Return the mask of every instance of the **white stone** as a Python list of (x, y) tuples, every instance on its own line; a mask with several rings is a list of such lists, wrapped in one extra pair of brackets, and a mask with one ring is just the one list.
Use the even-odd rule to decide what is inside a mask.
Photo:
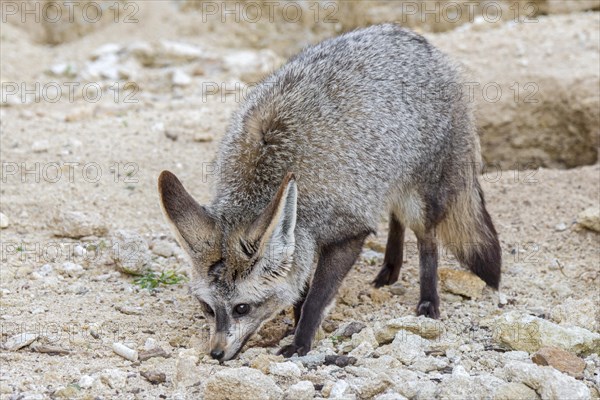
[(113, 369), (107, 369), (103, 370), (100, 377), (100, 381), (106, 385), (113, 389), (123, 389), (126, 383), (127, 379), (127, 372), (115, 368)]
[(66, 261), (68, 262), (64, 262), (59, 268), (58, 271), (61, 275), (65, 276), (74, 277), (78, 277), (84, 274), (85, 270), (84, 269), (81, 265)]
[(286, 378), (299, 378), (301, 375), (301, 371), (299, 367), (293, 362), (287, 361), (288, 362), (276, 363), (271, 363), (269, 366), (269, 374), (278, 376)]
[(429, 341), (419, 336), (406, 331), (399, 331), (391, 344), (392, 353), (391, 354), (404, 364), (407, 365), (411, 364), (420, 358), (425, 358), (424, 348), (428, 345)]
[(1, 213), (0, 214), (0, 229), (4, 229), (8, 227), (10, 223), (9, 219), (5, 214)]
[(285, 400), (310, 400), (314, 398), (315, 392), (314, 386), (312, 382), (304, 380), (305, 381), (300, 381), (293, 385), (291, 385), (285, 393)]
[(283, 395), (282, 390), (276, 385), (275, 381), (258, 370), (246, 367), (239, 368), (228, 368), (219, 371), (207, 379), (204, 392), (204, 396), (205, 400), (228, 400), (234, 398), (242, 400), (251, 400), (260, 399), (273, 400), (280, 399)]
[(346, 392), (349, 387), (349, 384), (344, 380), (337, 380), (339, 381), (335, 382), (331, 389), (329, 396), (329, 398), (335, 399), (344, 398), (344, 396)]
[(86, 389), (92, 387), (96, 379), (93, 377), (89, 375), (83, 375), (78, 382), (78, 384), (81, 388)]
[(192, 83), (192, 79), (188, 74), (183, 71), (179, 69), (177, 69), (172, 72), (172, 81), (173, 85), (180, 86), (188, 86)]

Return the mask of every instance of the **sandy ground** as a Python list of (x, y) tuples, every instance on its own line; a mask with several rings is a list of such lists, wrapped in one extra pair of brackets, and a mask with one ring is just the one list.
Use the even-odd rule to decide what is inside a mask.
[[(154, 292), (139, 289), (130, 277), (117, 271), (108, 260), (111, 246), (104, 247), (99, 258), (73, 254), (74, 245), (109, 244), (111, 233), (121, 228), (134, 231), (151, 241), (163, 238), (175, 248), (175, 257), (152, 256), (155, 268), (185, 270), (185, 265), (158, 207), (156, 178), (164, 168), (176, 173), (199, 202), (207, 202), (211, 196), (210, 164), (237, 99), (214, 96), (205, 100), (197, 87), (204, 82), (221, 82), (227, 74), (219, 71), (192, 77), (193, 83), (185, 88), (172, 87), (161, 71), (145, 70), (141, 79), (148, 84), (135, 97), (138, 103), (114, 103), (109, 90), (97, 104), (78, 99), (72, 102), (19, 104), (1, 108), (2, 211), (10, 220), (8, 228), (2, 230), (1, 317), (2, 340), (21, 332), (34, 332), (45, 337), (47, 343), (70, 351), (63, 355), (43, 354), (26, 347), (18, 351), (1, 351), (0, 397), (4, 398), (69, 397), (92, 398), (194, 398), (202, 393), (204, 380), (220, 368), (203, 356), (204, 320), (196, 303), (188, 294), (186, 284), (163, 287)], [(496, 171), (482, 179), (490, 210), (501, 238), (503, 254), (503, 278), (501, 290), (508, 302), (502, 309), (498, 305), (498, 294), (486, 288), (480, 300), (468, 300), (451, 294), (442, 294), (441, 321), (462, 331), (478, 331), (479, 321), (514, 309), (543, 317), (567, 300), (593, 300), (596, 321), (600, 319), (598, 286), (600, 261), (598, 234), (575, 226), (577, 213), (598, 203), (600, 191), (600, 167), (596, 165), (568, 170)], [(382, 260), (381, 247), (385, 244), (387, 225), (383, 216), (379, 229), (345, 283), (341, 296), (327, 322), (330, 328), (350, 319), (371, 324), (413, 313), (418, 297), (418, 258), (414, 236), (409, 234), (400, 281), (406, 291), (398, 296), (369, 286)], [(2, 81), (53, 81), (43, 72), (62, 60), (86, 61), (93, 50), (108, 42), (126, 43), (154, 37), (179, 38), (168, 14), (159, 23), (160, 32), (142, 33), (125, 27), (91, 34), (79, 41), (52, 48), (34, 45), (14, 27), (3, 26)], [(76, 239), (57, 237), (54, 216), (66, 211), (80, 211), (96, 218), (107, 234)], [(141, 349), (148, 338), (155, 339), (171, 357), (133, 363), (115, 355), (110, 346), (116, 341)], [(178, 372), (178, 355), (181, 350), (200, 355), (198, 385), (186, 384)], [(481, 362), (481, 358), (495, 359), (494, 351), (481, 348), (464, 356), (463, 365), (472, 372), (493, 372), (495, 364)], [(166, 373), (166, 383), (154, 386), (138, 373), (153, 368)], [(480, 331), (460, 341), (484, 346), (490, 344), (490, 334)], [(282, 331), (289, 320), (284, 318), (266, 328), (265, 340)], [(84, 267), (70, 276), (60, 268), (68, 260)], [(440, 268), (458, 268), (456, 261), (442, 253)], [(82, 375), (95, 377), (90, 388), (82, 388), (80, 384)], [(202, 44), (211, 36), (189, 36), (184, 41)], [(242, 357), (229, 365), (248, 363), (250, 355)], [(42, 267), (46, 264), (53, 266), (53, 272)], [(598, 382), (585, 381), (590, 388)]]

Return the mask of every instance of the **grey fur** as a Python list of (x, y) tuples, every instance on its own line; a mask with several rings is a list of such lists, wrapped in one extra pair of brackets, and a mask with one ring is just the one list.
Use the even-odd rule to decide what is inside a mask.
[[(237, 296), (241, 280), (258, 279), (256, 285), (265, 287), (264, 293), (278, 293), (283, 297), (276, 308), (260, 317), (267, 319), (283, 308), (299, 301), (306, 284), (310, 283), (320, 252), (329, 246), (374, 232), (384, 210), (396, 216), (402, 224), (424, 237), (438, 231), (443, 243), (455, 246), (462, 260), (486, 260), (485, 254), (469, 258), (472, 252), (489, 253), (492, 260), (490, 284), (497, 287), (500, 273), (499, 247), (496, 232), (483, 216), (487, 214), (477, 179), (481, 161), (478, 139), (471, 110), (463, 91), (458, 68), (421, 36), (391, 23), (355, 31), (307, 48), (254, 88), (235, 114), (219, 149), (216, 197), (206, 209), (214, 217), (226, 270), (239, 256), (233, 250), (238, 237), (248, 237), (248, 230), (273, 200), (286, 174), (295, 173), (297, 188), (297, 215), (293, 255), (286, 263), (286, 271), (274, 280), (263, 275), (235, 279), (229, 290), (204, 282), (197, 284), (209, 291), (222, 291), (219, 297), (232, 299)], [(194, 267), (201, 271), (208, 266), (194, 262)], [(206, 274), (199, 273), (197, 280), (208, 279)], [(483, 267), (467, 265), (475, 271)]]

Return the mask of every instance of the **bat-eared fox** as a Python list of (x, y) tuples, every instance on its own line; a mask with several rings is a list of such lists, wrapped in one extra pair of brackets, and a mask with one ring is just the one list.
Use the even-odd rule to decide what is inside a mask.
[(285, 356), (306, 354), (311, 348), (312, 341), (343, 280), (359, 256), (365, 238), (374, 232), (385, 210), (389, 215), (389, 232), (383, 265), (373, 282), (376, 287), (396, 283), (402, 263), (405, 227), (410, 228), (417, 236), (420, 268), (420, 298), (415, 313), (433, 318), (439, 318), (439, 299), (437, 291), (438, 237), (461, 263), (497, 290), (501, 272), (501, 248), (477, 178), (481, 166), (480, 147), (473, 116), (456, 66), (421, 36), (391, 23), (360, 29), (306, 48), (250, 91), (234, 115), (219, 147), (215, 198), (210, 205), (200, 206), (170, 171), (161, 172), (158, 183), (163, 211), (192, 263), (191, 293), (197, 298), (210, 325), (210, 356), (221, 361), (235, 357), (252, 334), (265, 322), (292, 305), (296, 324), (293, 343), (278, 350)]

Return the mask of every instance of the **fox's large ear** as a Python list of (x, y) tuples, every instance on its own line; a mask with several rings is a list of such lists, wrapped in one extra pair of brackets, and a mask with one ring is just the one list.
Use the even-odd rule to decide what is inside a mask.
[(296, 224), (297, 206), (297, 188), (294, 175), (292, 173), (288, 173), (283, 180), (277, 192), (271, 201), (262, 213), (249, 228), (247, 236), (252, 244), (257, 246), (259, 252), (278, 250), (276, 251), (293, 251), (295, 243), (295, 239), (294, 232)]
[(168, 171), (163, 171), (158, 178), (158, 188), (162, 209), (173, 230), (176, 235), (179, 242), (183, 248), (189, 252), (191, 256), (216, 247), (216, 236), (217, 231), (215, 219), (211, 216), (205, 208), (199, 205), (185, 189), (176, 176), (172, 173)]

